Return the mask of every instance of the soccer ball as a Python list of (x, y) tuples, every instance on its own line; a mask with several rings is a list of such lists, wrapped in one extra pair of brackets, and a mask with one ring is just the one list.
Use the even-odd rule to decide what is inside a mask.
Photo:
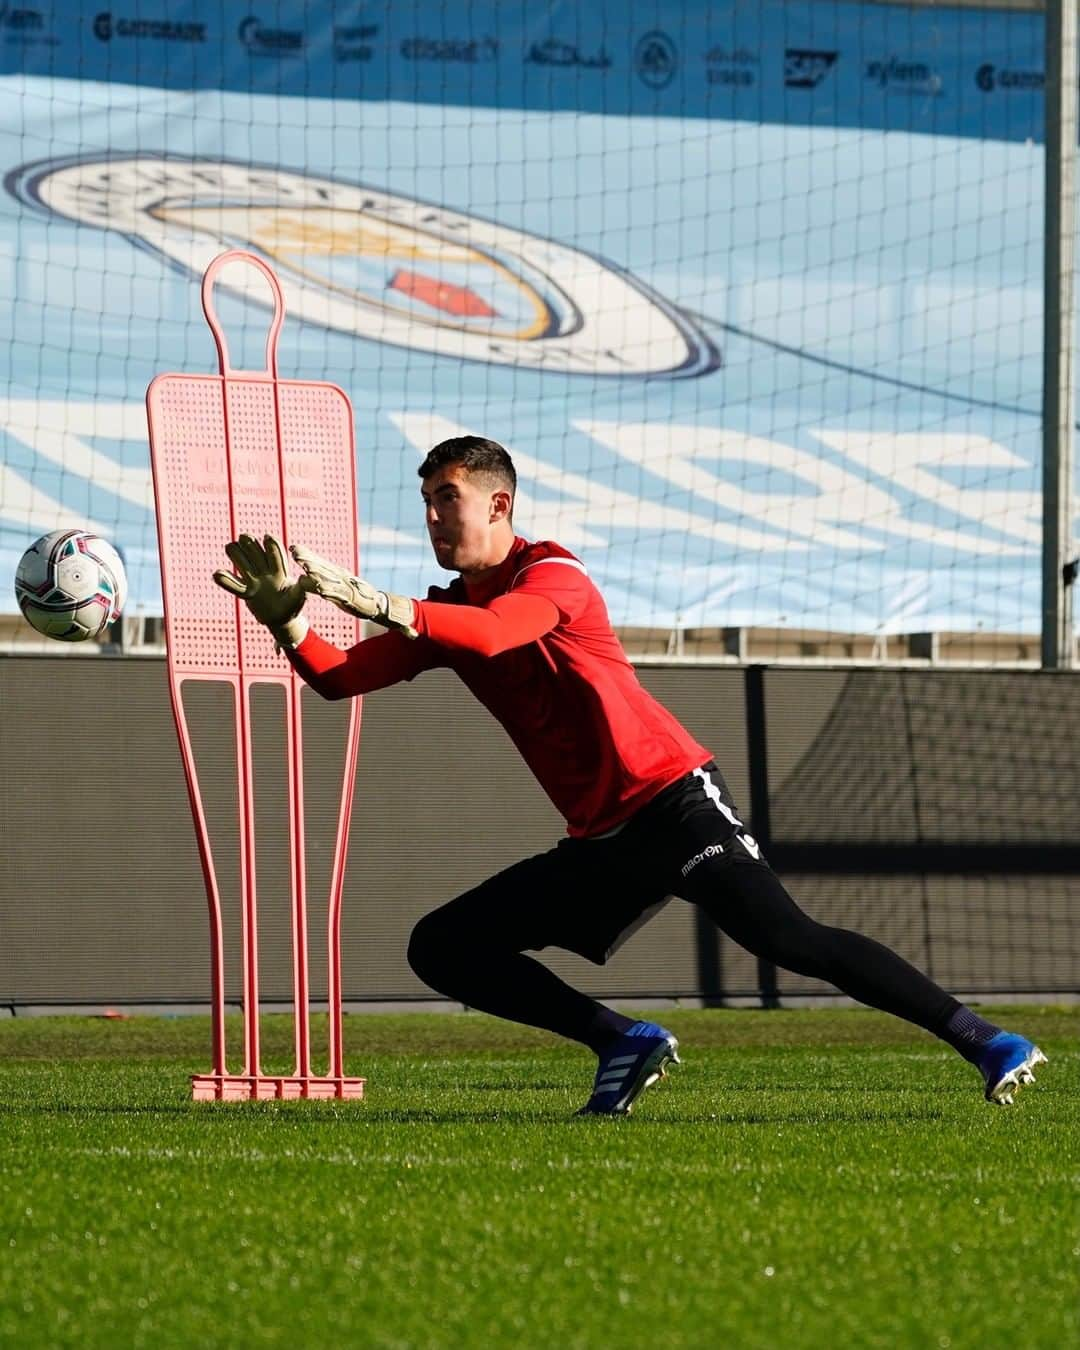
[(21, 612), (34, 629), (48, 637), (71, 642), (97, 638), (121, 613), (127, 594), (126, 574), (120, 556), (110, 544), (90, 532), (77, 529), (56, 530), (39, 538), (23, 555), (16, 570), (15, 593)]

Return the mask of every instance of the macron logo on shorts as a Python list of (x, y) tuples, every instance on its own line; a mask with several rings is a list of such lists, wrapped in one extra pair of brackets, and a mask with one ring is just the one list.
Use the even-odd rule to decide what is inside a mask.
[(681, 869), (681, 875), (684, 877), (704, 860), (724, 853), (724, 846), (718, 843), (708, 846), (688, 860)]

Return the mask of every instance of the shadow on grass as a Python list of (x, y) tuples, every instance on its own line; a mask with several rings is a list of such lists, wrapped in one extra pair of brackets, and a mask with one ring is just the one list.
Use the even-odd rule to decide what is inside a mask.
[(168, 1105), (162, 1104), (110, 1104), (69, 1102), (49, 1104), (37, 1103), (24, 1104), (0, 1103), (0, 1117), (85, 1115), (118, 1116), (135, 1115), (158, 1116), (181, 1116), (189, 1113), (190, 1108), (183, 1104)]
[(640, 1128), (794, 1125), (908, 1124), (940, 1122), (946, 1113), (935, 1109), (889, 1111), (878, 1109), (832, 1111), (784, 1110), (770, 1113), (759, 1110), (667, 1113), (660, 1115), (641, 1113), (623, 1117), (579, 1116), (572, 1110), (555, 1109), (375, 1108), (359, 1103), (290, 1103), (264, 1102), (239, 1104), (117, 1105), (64, 1103), (58, 1104), (0, 1104), (0, 1117), (189, 1117), (210, 1128), (234, 1127), (244, 1114), (259, 1120), (274, 1116), (293, 1127), (314, 1124), (334, 1124), (350, 1128), (393, 1125), (451, 1126), (465, 1124), (502, 1127), (568, 1124), (581, 1128)]
[[(692, 1124), (704, 1127), (784, 1124), (801, 1125), (885, 1123), (901, 1124), (940, 1122), (946, 1114), (936, 1109), (889, 1111), (877, 1109), (834, 1111), (780, 1111), (771, 1114), (759, 1111), (686, 1112), (657, 1115), (635, 1113), (628, 1116), (580, 1116), (573, 1110), (393, 1108), (365, 1109), (360, 1107), (348, 1121), (349, 1125), (458, 1125), (463, 1124), (508, 1126), (546, 1124), (568, 1124), (585, 1129), (685, 1127)], [(342, 1118), (331, 1114), (311, 1112), (307, 1118), (327, 1120)]]

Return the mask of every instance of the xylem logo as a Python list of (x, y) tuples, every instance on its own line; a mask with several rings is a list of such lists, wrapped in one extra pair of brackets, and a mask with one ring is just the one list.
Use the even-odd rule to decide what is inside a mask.
[(785, 86), (791, 88), (814, 89), (821, 83), (837, 61), (838, 53), (834, 51), (786, 48), (785, 53)]
[(867, 63), (865, 70), (866, 79), (882, 89), (894, 89), (904, 93), (939, 95), (942, 90), (942, 80), (940, 75), (923, 62), (903, 60), (894, 56), (886, 59), (874, 60)]
[(4, 2), (0, 7), (0, 28), (14, 33), (33, 33), (42, 31), (45, 27), (44, 16), (41, 11), (34, 9), (13, 7)]
[[(574, 247), (421, 200), (312, 174), (222, 160), (140, 155), (60, 159), (29, 164), (9, 174), (4, 183), (14, 197), (72, 221), (122, 233), (196, 279), (225, 247), (246, 247), (264, 256), (280, 275), (289, 314), (326, 329), (439, 356), (532, 368), (544, 373), (633, 376), (699, 376), (719, 366), (718, 351), (690, 319), (632, 275)], [(253, 304), (265, 305), (267, 296), (253, 268), (240, 280), (223, 275), (223, 287)]]
[(4, 0), (0, 4), (0, 33), (5, 44), (24, 48), (44, 46), (58, 46), (61, 40), (47, 27), (45, 14), (41, 10), (13, 5)]

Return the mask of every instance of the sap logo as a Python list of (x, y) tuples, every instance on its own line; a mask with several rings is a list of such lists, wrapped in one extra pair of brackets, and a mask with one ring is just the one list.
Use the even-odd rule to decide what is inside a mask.
[[(68, 219), (120, 232), (198, 280), (214, 255), (229, 247), (248, 247), (267, 259), (279, 273), (289, 312), (304, 322), (361, 339), (446, 357), (528, 368), (543, 373), (641, 377), (702, 375), (719, 367), (719, 353), (697, 323), (632, 274), (567, 244), (418, 199), (317, 175), (226, 160), (136, 153), (38, 162), (8, 175), (4, 184), (15, 197)], [(267, 302), (261, 284), (224, 274), (222, 288), (257, 306)]]
[(1043, 90), (1045, 83), (1045, 75), (1043, 71), (1001, 69), (992, 64), (988, 63), (979, 67), (975, 73), (975, 83), (980, 90), (987, 93), (1000, 89), (1009, 91), (1020, 90)]
[(238, 38), (251, 56), (268, 57), (275, 59), (292, 59), (302, 55), (305, 43), (303, 31), (266, 27), (254, 16), (248, 16), (238, 26)]
[(825, 78), (837, 61), (838, 53), (833, 51), (787, 48), (785, 54), (784, 82), (787, 88), (815, 89)]

